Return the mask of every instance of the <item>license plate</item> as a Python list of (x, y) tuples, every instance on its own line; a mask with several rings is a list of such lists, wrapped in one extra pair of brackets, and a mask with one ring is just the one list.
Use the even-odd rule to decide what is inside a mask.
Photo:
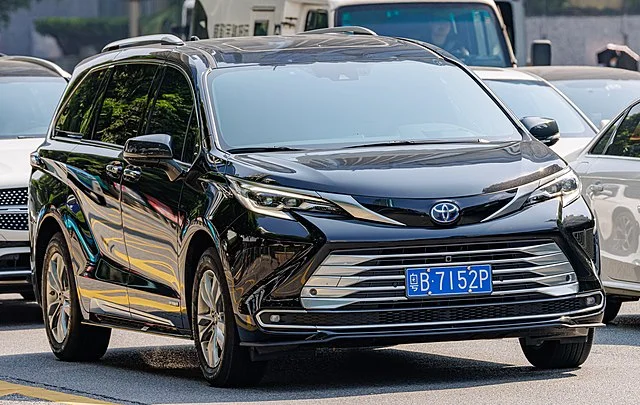
[(490, 265), (477, 265), (473, 266), (460, 266), (406, 269), (406, 295), (410, 298), (449, 295), (480, 294), (487, 294), (492, 292), (492, 274)]

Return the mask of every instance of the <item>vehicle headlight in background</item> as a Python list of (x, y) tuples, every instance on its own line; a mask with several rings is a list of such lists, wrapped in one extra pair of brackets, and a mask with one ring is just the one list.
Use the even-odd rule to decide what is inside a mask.
[(571, 170), (567, 171), (564, 171), (554, 176), (550, 179), (543, 179), (541, 186), (532, 193), (527, 201), (526, 205), (534, 204), (558, 197), (562, 198), (563, 208), (575, 201), (580, 196), (581, 188), (581, 183), (577, 175)]
[(336, 205), (326, 200), (321, 198), (318, 194), (311, 191), (290, 189), (286, 188), (266, 185), (250, 182), (232, 177), (228, 177), (231, 186), (231, 190), (241, 203), (250, 211), (278, 218), (293, 220), (289, 212), (295, 210), (300, 211), (330, 213), (336, 214), (345, 212)]

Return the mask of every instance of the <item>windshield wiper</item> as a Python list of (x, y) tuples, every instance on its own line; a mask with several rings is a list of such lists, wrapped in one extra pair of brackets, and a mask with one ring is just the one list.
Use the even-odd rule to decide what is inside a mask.
[(459, 143), (463, 143), (472, 144), (479, 143), (486, 144), (491, 142), (484, 139), (473, 139), (466, 138), (462, 139), (445, 139), (423, 140), (414, 140), (392, 141), (376, 143), (369, 143), (356, 145), (345, 147), (347, 149), (366, 147), (396, 146), (419, 145), (450, 144)]
[(282, 146), (278, 147), (274, 146), (275, 147), (252, 147), (236, 148), (228, 150), (228, 152), (233, 154), (250, 153), (272, 152), (289, 151), (302, 151), (305, 149), (294, 148)]

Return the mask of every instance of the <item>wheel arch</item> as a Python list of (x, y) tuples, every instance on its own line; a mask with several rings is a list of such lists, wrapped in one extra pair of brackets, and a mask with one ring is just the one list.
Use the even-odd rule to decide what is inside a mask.
[(58, 217), (50, 213), (41, 219), (37, 230), (33, 248), (35, 264), (33, 281), (35, 285), (36, 298), (40, 304), (42, 302), (40, 282), (42, 278), (42, 272), (43, 262), (47, 247), (52, 237), (58, 232), (62, 234), (68, 245), (68, 237), (62, 222)]

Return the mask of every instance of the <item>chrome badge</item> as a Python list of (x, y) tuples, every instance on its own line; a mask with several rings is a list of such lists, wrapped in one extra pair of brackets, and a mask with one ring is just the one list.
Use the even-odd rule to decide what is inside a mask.
[(458, 219), (460, 215), (460, 208), (456, 204), (449, 202), (440, 202), (433, 206), (430, 212), (431, 217), (433, 221), (439, 224), (446, 225), (454, 223)]

